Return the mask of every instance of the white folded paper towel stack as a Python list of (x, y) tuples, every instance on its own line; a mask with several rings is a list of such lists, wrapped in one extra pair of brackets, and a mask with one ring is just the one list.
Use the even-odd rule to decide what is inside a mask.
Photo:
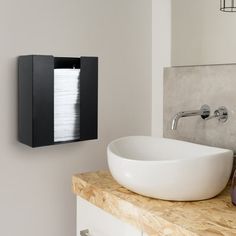
[(80, 80), (79, 82), (80, 69), (55, 69), (54, 72), (54, 140), (55, 142), (75, 140), (75, 139), (79, 139), (80, 135), (80, 129), (79, 131), (80, 123)]

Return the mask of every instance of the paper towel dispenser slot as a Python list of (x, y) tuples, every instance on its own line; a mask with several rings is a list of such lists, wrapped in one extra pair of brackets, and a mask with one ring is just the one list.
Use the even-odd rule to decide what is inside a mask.
[(29, 55), (27, 56), (20, 56), (18, 62), (18, 72), (19, 124), (18, 136), (20, 142), (30, 146), (35, 147), (93, 139), (97, 139), (97, 126), (98, 70), (98, 57), (82, 57), (78, 58), (60, 57), (37, 55)]
[(71, 68), (80, 69), (80, 58), (76, 58), (60, 57), (54, 57), (54, 67), (55, 69), (64, 68)]

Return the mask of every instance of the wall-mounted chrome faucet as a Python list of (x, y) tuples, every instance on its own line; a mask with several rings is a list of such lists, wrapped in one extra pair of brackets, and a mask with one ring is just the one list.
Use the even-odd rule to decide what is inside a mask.
[(213, 118), (217, 118), (219, 121), (223, 123), (227, 121), (228, 117), (228, 113), (227, 108), (222, 106), (217, 109), (211, 117), (210, 114), (210, 108), (208, 105), (204, 105), (199, 109), (201, 110), (183, 111), (179, 112), (173, 117), (172, 122), (172, 130), (176, 130), (177, 128), (179, 119), (184, 117), (197, 116), (202, 116), (200, 117), (204, 120), (209, 120)]
[(210, 107), (208, 105), (204, 105), (199, 109), (201, 110), (184, 111), (179, 112), (173, 117), (172, 122), (172, 130), (176, 130), (177, 128), (178, 122), (180, 118), (194, 116), (201, 116), (203, 120), (204, 119), (208, 118), (210, 115)]

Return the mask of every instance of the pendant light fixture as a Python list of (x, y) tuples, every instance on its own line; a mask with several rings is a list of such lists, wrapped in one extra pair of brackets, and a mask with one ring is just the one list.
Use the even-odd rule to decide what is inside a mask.
[(236, 12), (236, 0), (220, 0), (220, 10), (224, 12)]

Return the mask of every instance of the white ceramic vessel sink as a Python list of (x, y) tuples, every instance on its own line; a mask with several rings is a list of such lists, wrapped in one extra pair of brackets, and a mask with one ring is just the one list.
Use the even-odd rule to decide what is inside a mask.
[(145, 196), (167, 200), (182, 201), (190, 201), (208, 199), (213, 197), (220, 193), (225, 187), (230, 177), (233, 163), (233, 152), (230, 150), (201, 145), (170, 139), (139, 136), (132, 136), (118, 139), (110, 143), (107, 147), (109, 168), (114, 179), (123, 186), (132, 191)]

